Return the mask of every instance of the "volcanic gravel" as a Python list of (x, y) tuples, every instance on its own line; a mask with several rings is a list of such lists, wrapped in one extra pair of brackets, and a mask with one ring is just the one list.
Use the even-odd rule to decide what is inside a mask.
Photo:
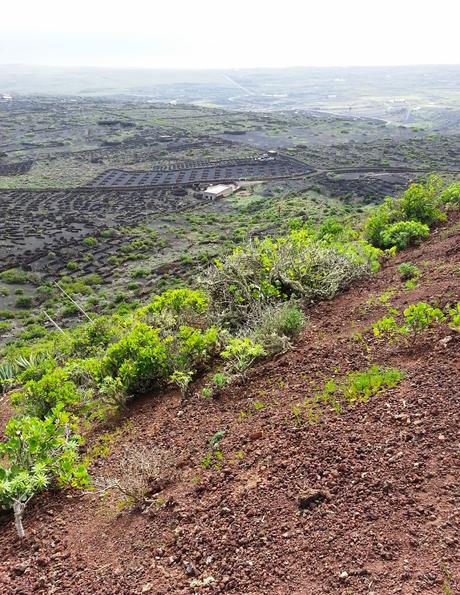
[[(34, 500), (25, 517), (26, 539), (19, 543), (9, 514), (0, 519), (0, 592), (9, 594), (50, 593), (83, 594), (147, 593), (162, 594), (208, 593), (317, 595), (322, 594), (427, 594), (460, 592), (460, 336), (445, 323), (421, 334), (414, 344), (380, 344), (368, 330), (371, 323), (385, 315), (388, 309), (376, 298), (389, 289), (394, 289), (391, 305), (402, 310), (410, 303), (425, 301), (443, 306), (460, 300), (460, 266), (459, 215), (432, 233), (429, 241), (388, 261), (378, 274), (331, 301), (306, 309), (310, 320), (294, 350), (254, 369), (245, 379), (226, 388), (215, 400), (200, 397), (199, 382), (193, 395), (184, 401), (175, 391), (147, 397), (134, 402), (129, 416), (111, 445), (110, 455), (97, 460), (92, 469), (93, 476), (113, 474), (118, 460), (136, 443), (174, 453), (177, 477), (162, 491), (158, 507), (146, 512), (118, 509), (113, 499), (101, 499), (97, 494), (47, 493)], [(327, 409), (317, 423), (296, 425), (291, 409), (332, 377), (339, 378), (348, 371), (367, 368), (372, 363), (400, 368), (406, 375), (400, 384), (339, 415)], [(200, 464), (209, 451), (209, 439), (220, 429), (226, 432), (220, 443), (223, 459), (219, 468), (204, 469)], [(417, 289), (406, 290), (396, 267), (403, 261), (415, 262), (422, 271)]]

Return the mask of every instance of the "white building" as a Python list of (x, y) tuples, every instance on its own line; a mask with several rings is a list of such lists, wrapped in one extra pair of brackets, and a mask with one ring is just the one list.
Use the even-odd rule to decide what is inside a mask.
[(236, 187), (234, 184), (229, 185), (221, 184), (213, 185), (208, 187), (203, 193), (203, 197), (207, 199), (215, 199), (221, 197), (225, 197), (229, 195), (235, 191)]

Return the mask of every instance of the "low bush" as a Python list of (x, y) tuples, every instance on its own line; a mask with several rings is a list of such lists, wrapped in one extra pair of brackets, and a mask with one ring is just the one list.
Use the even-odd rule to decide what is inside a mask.
[[(411, 305), (405, 309), (403, 315), (404, 321), (402, 325), (399, 325), (393, 316), (386, 317), (375, 322), (372, 326), (373, 332), (376, 337), (386, 339), (391, 342), (399, 335), (405, 335), (412, 334), (414, 337), (419, 333), (429, 327), (445, 320), (445, 315), (440, 309), (423, 302), (421, 302)], [(399, 312), (395, 311), (396, 315)]]
[(128, 334), (119, 341), (110, 346), (102, 362), (102, 376), (119, 377), (125, 390), (131, 394), (137, 394), (143, 391), (151, 390), (162, 385), (172, 371), (169, 364), (167, 343), (160, 338), (159, 329), (155, 329), (144, 323), (138, 323)]
[(14, 510), (16, 530), (20, 538), (24, 538), (23, 513), (29, 501), (36, 493), (53, 485), (57, 486), (82, 487), (88, 484), (89, 477), (85, 466), (80, 462), (78, 448), (81, 441), (72, 424), (69, 414), (58, 408), (43, 419), (27, 416), (19, 418), (12, 418), (8, 423), (5, 430), (5, 439), (0, 445), (0, 459), (2, 463), (0, 470), (0, 508)]
[(27, 272), (20, 269), (14, 268), (16, 269), (11, 269), (4, 271), (0, 273), (0, 280), (8, 284), (25, 284), (31, 282), (31, 274)]
[[(387, 197), (382, 205), (375, 209), (366, 224), (364, 234), (367, 240), (373, 245), (380, 248), (389, 248), (393, 246), (403, 249), (415, 241), (428, 237), (430, 226), (445, 217), (439, 207), (442, 201), (441, 194), (443, 184), (441, 179), (437, 176), (430, 176), (425, 183), (411, 184), (398, 200)], [(410, 225), (410, 223), (419, 224), (418, 226)]]
[(405, 325), (403, 326), (405, 332), (412, 333), (415, 335), (433, 324), (443, 321), (445, 317), (442, 311), (438, 308), (433, 307), (423, 302), (418, 302), (420, 303), (410, 305), (404, 312)]
[(24, 309), (29, 309), (32, 307), (33, 303), (33, 299), (29, 296), (20, 296), (22, 297), (18, 297), (15, 303), (15, 307), (17, 308)]
[(275, 240), (268, 238), (237, 249), (229, 256), (208, 270), (203, 282), (209, 293), (212, 309), (219, 320), (233, 328), (247, 323), (258, 304), (284, 301), (292, 297), (310, 303), (334, 297), (338, 292), (347, 288), (358, 279), (378, 269), (379, 263), (380, 251), (365, 243), (359, 241), (344, 243), (321, 241), (314, 238), (309, 229), (300, 229)]
[(47, 372), (39, 380), (29, 380), (21, 390), (12, 395), (12, 402), (20, 411), (38, 418), (43, 419), (47, 416), (52, 409), (59, 405), (69, 407), (76, 406), (81, 403), (82, 396), (79, 392), (76, 385), (69, 379), (69, 375), (63, 368), (56, 368)]
[(404, 375), (401, 371), (395, 368), (385, 368), (374, 365), (363, 371), (350, 372), (339, 381), (330, 379), (325, 382), (321, 390), (312, 397), (308, 397), (303, 403), (294, 407), (292, 411), (296, 425), (300, 425), (305, 417), (310, 424), (318, 421), (326, 408), (332, 408), (335, 412), (340, 414), (345, 406), (350, 407), (358, 403), (364, 403), (382, 391), (394, 387), (403, 379)]
[(97, 239), (96, 238), (91, 236), (88, 236), (83, 239), (83, 244), (88, 247), (93, 247), (97, 245), (98, 243)]
[(229, 371), (232, 373), (237, 373), (242, 374), (258, 359), (266, 355), (266, 353), (262, 345), (253, 341), (249, 338), (231, 338), (227, 346), (224, 351), (221, 352), (221, 356), (227, 361)]
[(416, 279), (420, 276), (420, 271), (418, 267), (414, 264), (409, 262), (404, 262), (399, 265), (398, 269), (401, 276), (401, 279), (406, 281), (409, 280)]
[(432, 175), (428, 177), (426, 183), (415, 183), (410, 185), (396, 204), (401, 213), (401, 219), (416, 221), (430, 226), (434, 223), (442, 218), (442, 213), (439, 208), (443, 183), (440, 177)]
[(441, 195), (441, 201), (443, 204), (450, 205), (457, 207), (460, 207), (460, 182), (455, 182), (443, 191)]
[(123, 501), (126, 505), (142, 507), (154, 503), (154, 497), (174, 479), (176, 472), (176, 467), (173, 453), (159, 448), (137, 445), (133, 445), (118, 459), (117, 466), (113, 470), (115, 477), (97, 478), (94, 483), (96, 488), (103, 494), (109, 491), (114, 491), (121, 495)]
[(449, 324), (450, 328), (460, 333), (460, 302), (458, 302), (454, 308), (450, 308), (448, 312), (450, 320)]
[(302, 310), (294, 303), (290, 302), (280, 304), (268, 305), (258, 314), (250, 324), (250, 336), (257, 342), (262, 344), (267, 354), (271, 355), (289, 350), (292, 346), (291, 341), (297, 339), (301, 330), (306, 322), (306, 317)]
[(375, 322), (372, 326), (373, 332), (375, 337), (388, 339), (391, 343), (400, 331), (400, 328), (394, 317), (388, 316)]
[(406, 248), (411, 245), (418, 243), (429, 236), (429, 229), (428, 225), (415, 221), (400, 221), (386, 227), (381, 234), (381, 245), (385, 248), (390, 248), (394, 246), (401, 250)]

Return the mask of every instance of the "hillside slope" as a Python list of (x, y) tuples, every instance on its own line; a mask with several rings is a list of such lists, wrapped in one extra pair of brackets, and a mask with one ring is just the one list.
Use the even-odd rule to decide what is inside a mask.
[[(98, 458), (91, 475), (115, 476), (125, 453), (138, 444), (157, 450), (159, 458), (175, 460), (176, 471), (149, 512), (121, 510), (115, 498), (101, 498), (95, 494), (46, 494), (31, 504), (25, 519), (27, 538), (19, 544), (9, 516), (0, 518), (0, 593), (227, 593), (262, 594), (453, 593), (460, 589), (460, 337), (444, 323), (420, 334), (413, 344), (379, 342), (365, 329), (388, 312), (388, 303), (401, 310), (415, 302), (423, 301), (443, 306), (460, 300), (460, 227), (457, 213), (446, 226), (434, 230), (427, 242), (388, 261), (380, 273), (333, 300), (308, 310), (310, 321), (294, 350), (253, 370), (243, 382), (229, 386), (213, 401), (202, 398), (198, 391), (184, 402), (176, 392), (139, 400), (133, 405), (128, 421), (110, 436), (110, 455)], [(326, 410), (317, 423), (296, 420), (292, 409), (331, 378), (367, 368), (373, 363), (400, 368), (406, 376), (399, 385), (339, 414)], [(407, 290), (399, 277), (398, 264), (410, 260), (422, 270), (417, 288)], [(202, 468), (209, 451), (209, 440), (220, 430), (222, 460), (213, 459), (218, 467)]]

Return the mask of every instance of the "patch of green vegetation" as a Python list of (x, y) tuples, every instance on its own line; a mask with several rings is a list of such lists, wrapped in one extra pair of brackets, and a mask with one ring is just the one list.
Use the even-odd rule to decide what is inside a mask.
[(26, 284), (32, 282), (38, 277), (32, 273), (27, 272), (17, 268), (4, 271), (0, 273), (0, 280), (8, 284)]
[[(365, 232), (366, 237), (370, 243), (377, 247), (384, 248), (396, 247), (401, 250), (428, 237), (430, 226), (446, 217), (441, 210), (443, 183), (439, 176), (430, 176), (425, 184), (412, 184), (399, 199), (387, 198), (383, 204), (374, 211), (367, 221)], [(448, 192), (448, 188), (443, 192)]]
[(338, 381), (331, 379), (326, 381), (321, 390), (312, 397), (308, 397), (303, 403), (292, 408), (292, 414), (296, 425), (301, 425), (305, 419), (309, 423), (316, 423), (328, 408), (339, 414), (343, 412), (344, 407), (351, 407), (359, 403), (365, 403), (372, 397), (385, 390), (395, 387), (404, 378), (404, 374), (396, 368), (384, 368), (374, 365), (363, 371), (351, 372)]

